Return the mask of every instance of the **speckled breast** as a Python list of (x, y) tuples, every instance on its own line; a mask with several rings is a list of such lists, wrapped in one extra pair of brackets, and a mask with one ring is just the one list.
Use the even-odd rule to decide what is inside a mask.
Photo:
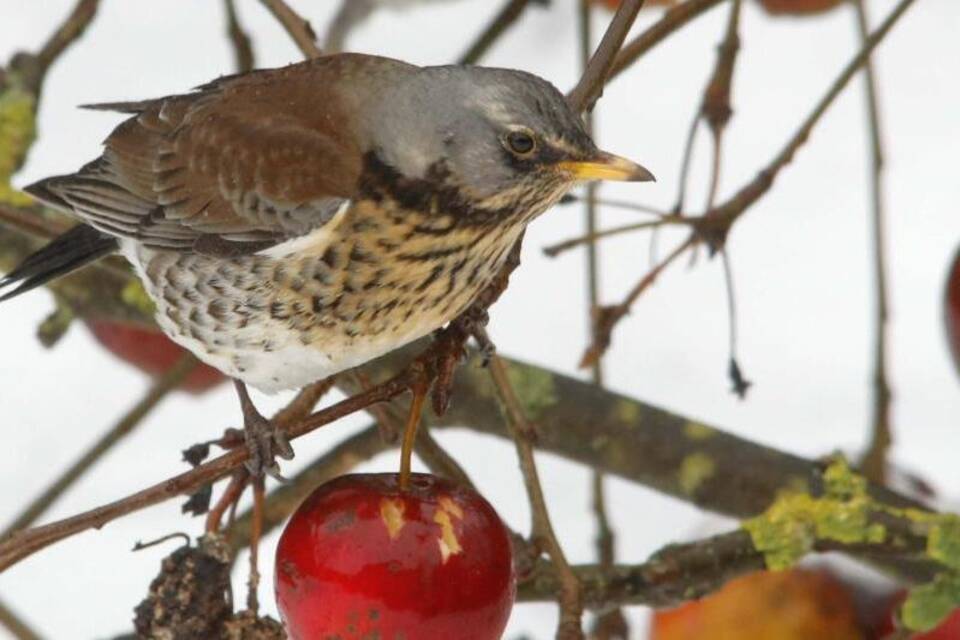
[(287, 253), (283, 245), (255, 255), (230, 258), (148, 250), (127, 242), (124, 253), (136, 265), (157, 308), (157, 320), (170, 337), (222, 372), (267, 391), (296, 388), (376, 357), (435, 330), (462, 311), (499, 270), (527, 220), (521, 218), (488, 225), (462, 225), (450, 216), (401, 211), (388, 215), (370, 203), (360, 203), (347, 208), (327, 225), (291, 243)]

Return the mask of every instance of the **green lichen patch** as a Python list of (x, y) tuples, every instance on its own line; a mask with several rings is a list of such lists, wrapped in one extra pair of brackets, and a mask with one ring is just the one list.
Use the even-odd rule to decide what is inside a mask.
[(553, 374), (546, 370), (531, 366), (511, 365), (508, 370), (508, 376), (511, 384), (523, 408), (528, 419), (534, 421), (538, 420), (544, 410), (555, 405), (558, 399), (556, 392)]
[(716, 435), (716, 431), (712, 428), (705, 425), (699, 422), (689, 421), (684, 426), (684, 434), (690, 441), (701, 441), (709, 439)]
[(960, 570), (960, 517), (952, 514), (943, 514), (938, 517), (930, 529), (928, 537), (927, 552), (930, 557), (955, 570)]
[(8, 84), (0, 92), (0, 201), (18, 206), (30, 205), (33, 201), (29, 196), (13, 188), (10, 183), (11, 177), (22, 165), (28, 151), (36, 136), (36, 123), (35, 119), (36, 97), (30, 92), (20, 87), (13, 77), (7, 76)]
[(817, 498), (805, 493), (786, 491), (762, 514), (743, 523), (743, 528), (750, 534), (756, 549), (763, 553), (768, 569), (779, 570), (790, 567), (811, 550), (817, 539), (832, 540), (843, 543), (879, 543), (884, 541), (886, 532), (883, 526), (869, 521), (870, 513), (876, 506), (866, 492), (866, 480), (851, 471), (842, 459), (831, 464), (824, 474), (825, 496)]
[(904, 625), (912, 631), (928, 631), (936, 627), (954, 609), (960, 606), (960, 573), (951, 572), (938, 575), (933, 582), (912, 589), (900, 609), (900, 618)]
[(639, 425), (641, 412), (638, 403), (627, 399), (619, 399), (615, 404), (615, 413), (617, 420), (626, 425), (633, 426)]
[(707, 480), (713, 476), (716, 471), (716, 465), (713, 459), (708, 455), (701, 452), (697, 452), (686, 456), (682, 461), (679, 473), (679, 484), (685, 495), (693, 496), (699, 487)]

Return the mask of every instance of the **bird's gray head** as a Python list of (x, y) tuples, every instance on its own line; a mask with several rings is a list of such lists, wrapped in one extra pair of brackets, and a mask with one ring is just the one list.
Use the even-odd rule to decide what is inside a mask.
[(578, 180), (603, 179), (626, 180), (648, 180), (653, 178), (642, 166), (598, 150), (584, 129), (582, 121), (554, 86), (535, 75), (515, 70), (459, 66), (418, 68), (387, 89), (368, 125), (370, 153), (397, 177), (416, 182), (413, 186), (420, 191), (435, 189), (455, 189), (463, 199), (487, 210), (536, 209), (539, 214)]

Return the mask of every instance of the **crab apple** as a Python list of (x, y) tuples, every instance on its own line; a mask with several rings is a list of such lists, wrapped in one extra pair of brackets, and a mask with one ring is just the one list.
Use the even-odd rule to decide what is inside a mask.
[[(119, 322), (96, 319), (87, 319), (86, 324), (97, 341), (114, 355), (153, 377), (158, 377), (170, 369), (187, 352), (159, 331)], [(226, 380), (220, 371), (203, 363), (198, 363), (177, 388), (199, 395)]]
[(499, 640), (507, 622), (515, 595), (515, 578), (509, 534), (491, 505), (475, 492), (432, 475), (412, 474), (408, 489), (401, 489), (398, 474), (359, 474), (342, 476), (317, 488), (300, 506), (285, 527), (277, 547), (275, 585), (277, 603), (291, 640), (327, 638), (371, 638), (415, 640)]
[(826, 12), (846, 2), (846, 0), (760, 0), (760, 3), (767, 12), (774, 15), (812, 15)]
[(861, 640), (863, 635), (858, 625), (855, 607), (850, 594), (841, 583), (827, 572), (803, 569), (793, 569), (779, 572), (760, 571), (731, 581), (719, 591), (698, 601), (685, 604), (673, 609), (656, 611), (651, 622), (650, 640), (735, 640), (767, 638), (781, 640), (808, 640), (816, 638), (835, 640)]
[(944, 294), (944, 320), (948, 343), (958, 372), (960, 372), (960, 250), (958, 250), (951, 265)]

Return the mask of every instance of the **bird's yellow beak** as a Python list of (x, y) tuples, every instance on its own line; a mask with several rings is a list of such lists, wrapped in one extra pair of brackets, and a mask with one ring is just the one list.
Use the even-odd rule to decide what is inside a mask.
[(641, 165), (620, 156), (601, 151), (592, 159), (581, 161), (562, 161), (557, 164), (558, 168), (571, 174), (577, 180), (589, 181), (596, 180), (628, 181), (637, 182), (655, 181), (653, 174)]

